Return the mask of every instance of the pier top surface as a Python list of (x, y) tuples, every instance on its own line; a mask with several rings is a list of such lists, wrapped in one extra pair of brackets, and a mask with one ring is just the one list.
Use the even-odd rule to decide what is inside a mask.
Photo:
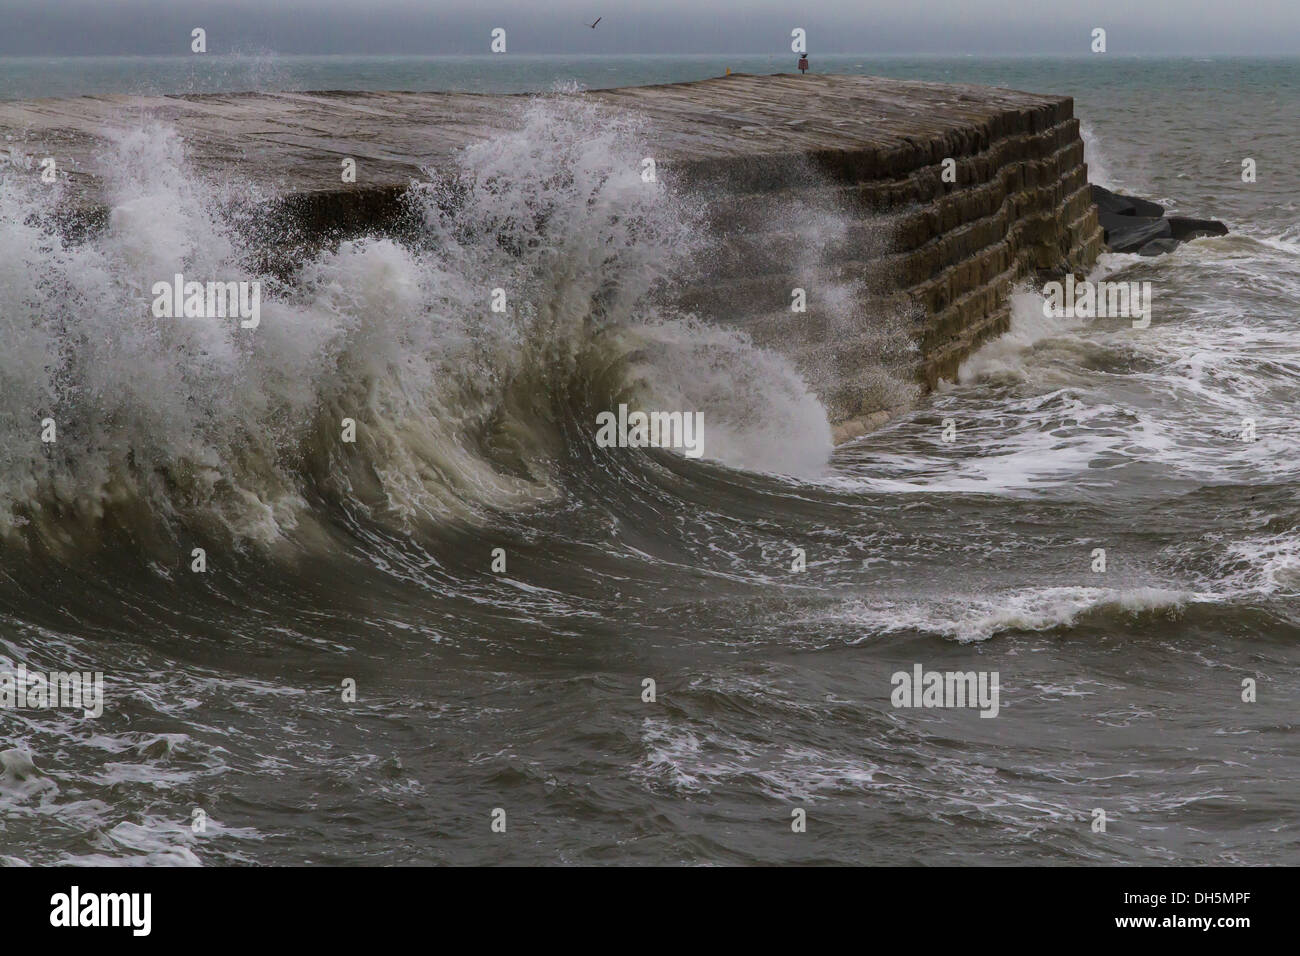
[[(77, 199), (103, 203), (102, 174), (110, 160), (112, 133), (155, 121), (174, 128), (184, 141), (189, 164), (203, 175), (235, 178), (271, 194), (340, 189), (340, 161), (347, 156), (357, 160), (359, 187), (404, 186), (426, 166), (442, 166), (456, 150), (520, 127), (529, 96), (446, 92), (349, 92), (329, 91), (145, 96), (112, 95), (0, 102), (0, 153), (23, 157), (28, 165), (53, 156)], [(591, 91), (582, 95), (592, 101), (646, 116), (645, 143), (662, 162), (809, 153), (822, 150), (886, 149), (929, 141), (955, 129), (968, 129), (1001, 113), (1059, 105), (1069, 98), (966, 85), (954, 85), (850, 75), (732, 75), (693, 82)]]

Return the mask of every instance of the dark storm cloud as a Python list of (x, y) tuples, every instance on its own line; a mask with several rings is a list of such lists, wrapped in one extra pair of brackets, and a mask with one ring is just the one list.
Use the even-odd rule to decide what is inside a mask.
[[(601, 0), (491, 0), (451, 3), (438, 0), (264, 0), (0, 0), (0, 54), (187, 54), (190, 30), (198, 25), (208, 30), (209, 52), (487, 54), (491, 28), (506, 27), (510, 53), (623, 53), (788, 52), (790, 29), (797, 26), (807, 29), (810, 48), (818, 52), (1086, 53), (1091, 28), (1106, 27), (1111, 52), (1300, 53), (1300, 5), (1293, 0), (1257, 0), (1228, 4), (1213, 0), (1098, 0), (1086, 3), (1068, 0), (901, 0), (782, 3), (765, 0), (652, 0), (636, 3)], [(584, 25), (599, 15), (604, 19), (595, 31)]]

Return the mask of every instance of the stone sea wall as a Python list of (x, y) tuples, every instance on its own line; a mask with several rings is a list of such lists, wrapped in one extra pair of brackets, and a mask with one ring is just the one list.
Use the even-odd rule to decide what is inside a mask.
[[(1009, 294), (1017, 282), (1088, 270), (1103, 249), (1103, 234), (1090, 192), (1079, 126), (1070, 97), (854, 76), (734, 75), (697, 82), (590, 92), (589, 99), (642, 117), (659, 173), (707, 206), (717, 250), (679, 300), (712, 321), (734, 323), (798, 364), (826, 404), (840, 440), (884, 421), (895, 394), (879, 387), (881, 362), (923, 388), (953, 377), (967, 355), (1009, 326)], [(91, 232), (106, 220), (101, 180), (107, 130), (151, 118), (172, 125), (186, 142), (194, 168), (206, 175), (235, 177), (282, 199), (298, 242), (388, 226), (401, 214), (404, 186), (459, 148), (518, 127), (521, 97), (447, 93), (320, 92), (85, 98), (0, 103), (0, 157), (54, 157), (64, 182), (68, 217)], [(339, 163), (356, 159), (357, 182), (340, 183)]]

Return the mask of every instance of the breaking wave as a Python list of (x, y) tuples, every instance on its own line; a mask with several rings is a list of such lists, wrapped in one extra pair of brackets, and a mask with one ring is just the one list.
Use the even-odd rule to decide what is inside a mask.
[[(58, 191), (0, 174), (0, 460), (0, 537), (63, 551), (118, 533), (139, 541), (182, 533), (264, 545), (309, 532), (330, 511), (409, 528), (425, 522), (476, 521), (492, 510), (536, 506), (559, 496), (561, 462), (590, 452), (595, 412), (619, 402), (705, 413), (704, 457), (726, 465), (789, 474), (816, 473), (827, 461), (832, 442), (824, 408), (786, 360), (754, 346), (745, 335), (672, 308), (669, 299), (706, 239), (696, 202), (640, 175), (641, 129), (635, 119), (611, 119), (578, 96), (538, 97), (522, 108), (518, 131), (463, 151), (451, 168), (429, 169), (406, 197), (416, 227), (412, 235), (355, 237), (316, 250), (286, 276), (254, 238), (274, 212), (271, 197), (251, 197), (245, 184), (210, 184), (188, 166), (184, 141), (156, 123), (119, 134), (103, 169), (111, 210), (104, 230), (87, 241), (72, 242), (57, 223)], [(262, 282), (261, 325), (246, 330), (235, 320), (156, 318), (151, 285), (179, 273), (189, 278)], [(355, 422), (355, 443), (340, 441), (345, 418)]]

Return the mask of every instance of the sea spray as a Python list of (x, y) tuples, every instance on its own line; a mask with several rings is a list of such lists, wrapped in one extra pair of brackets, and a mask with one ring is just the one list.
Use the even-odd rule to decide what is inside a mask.
[[(84, 243), (67, 243), (45, 215), (50, 199), (9, 177), (0, 181), (0, 294), (3, 298), (0, 417), (0, 533), (94, 546), (95, 529), (116, 513), (124, 524), (143, 515), (170, 531), (270, 544), (319, 519), (309, 502), (323, 498), (372, 520), (411, 523), (482, 519), (491, 509), (525, 507), (559, 495), (555, 465), (572, 423), (619, 402), (703, 410), (711, 421), (708, 457), (738, 466), (799, 473), (822, 468), (831, 447), (825, 411), (789, 363), (734, 330), (672, 308), (672, 290), (709, 239), (689, 196), (640, 176), (644, 129), (635, 119), (613, 119), (577, 94), (536, 98), (520, 105), (520, 130), (469, 149), (410, 191), (424, 231), (412, 239), (357, 236), (306, 260), (290, 288), (260, 271), (247, 225), (270, 212), (257, 198), (241, 205), (239, 183), (210, 184), (188, 167), (183, 141), (168, 127), (150, 123), (119, 135), (103, 171), (111, 207), (106, 231)], [(239, 322), (180, 321), (153, 313), (154, 283), (176, 274), (264, 288), (255, 331)], [(38, 426), (48, 420), (58, 440), (42, 444)], [(342, 421), (352, 422), (349, 442), (339, 440)], [(504, 309), (493, 310), (493, 290), (502, 292)]]

